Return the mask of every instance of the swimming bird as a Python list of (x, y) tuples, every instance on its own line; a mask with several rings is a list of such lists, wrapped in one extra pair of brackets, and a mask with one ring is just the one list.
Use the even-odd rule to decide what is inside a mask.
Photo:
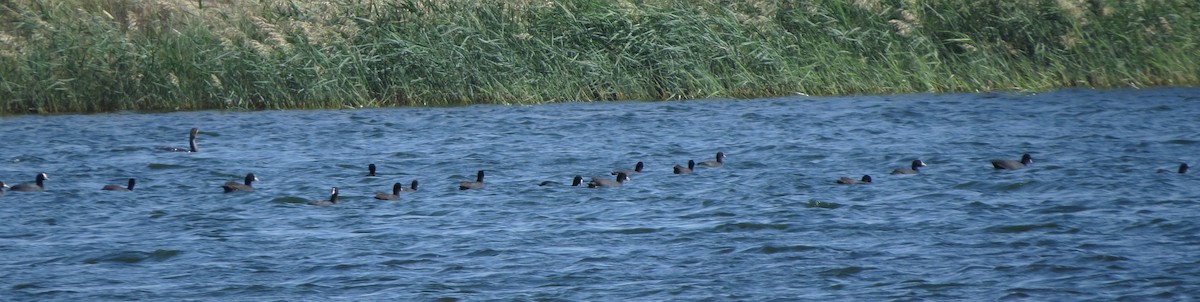
[(15, 185), (10, 187), (9, 191), (28, 192), (35, 192), (44, 191), (44, 181), (49, 179), (47, 174), (43, 172), (44, 173), (39, 173), (36, 177), (35, 183), (23, 183)]
[(337, 204), (338, 192), (338, 188), (333, 186), (331, 194), (328, 200), (312, 201), (308, 203), (308, 205), (319, 206), (329, 206)]
[(3, 196), (4, 194), (4, 188), (8, 188), (9, 186), (3, 182), (1, 180), (0, 183), (0, 196)]
[[(1183, 174), (1187, 172), (1189, 168), (1188, 164), (1184, 163), (1181, 163), (1176, 172), (1180, 174)], [(1157, 173), (1167, 173), (1172, 172), (1171, 170), (1163, 169), (1158, 169)]]
[(719, 167), (723, 166), (723, 162), (726, 156), (723, 152), (716, 152), (716, 156), (714, 161), (706, 161), (698, 163), (697, 166), (708, 167)]
[(399, 194), (404, 185), (398, 182), (393, 185), (391, 195), (384, 192), (376, 192), (375, 199), (384, 200), (399, 200)]
[(135, 184), (135, 178), (129, 178), (127, 188), (119, 185), (108, 184), (102, 187), (102, 190), (117, 191), (133, 191)]
[(252, 173), (250, 173), (245, 176), (244, 183), (238, 183), (233, 181), (227, 182), (222, 186), (225, 193), (236, 192), (250, 192), (254, 190), (251, 185), (253, 181), (258, 181), (258, 178)]
[(417, 190), (419, 183), (417, 180), (413, 180), (410, 184), (410, 187), (403, 187), (399, 190), (402, 192), (413, 192), (417, 191)]
[(841, 177), (835, 182), (838, 184), (851, 184), (849, 185), (858, 184), (868, 184), (872, 182), (872, 178), (868, 175), (864, 175), (860, 180), (856, 180), (851, 178), (845, 177)]
[(635, 164), (635, 168), (633, 170), (621, 169), (612, 171), (611, 175), (616, 175), (620, 173), (624, 173), (628, 175), (631, 175), (636, 174), (642, 172), (642, 171), (644, 167), (644, 163), (640, 161)]
[(894, 170), (891, 174), (895, 175), (898, 174), (918, 174), (918, 167), (922, 167), (927, 166), (924, 162), (918, 159), (912, 162), (911, 168), (899, 168)]
[(484, 181), (483, 183), (484, 175), (484, 171), (480, 169), (477, 173), (476, 181), (472, 182), (460, 182), (459, 189), (461, 190), (476, 189), (480, 189), (484, 188)]
[(676, 174), (688, 174), (692, 173), (694, 168), (696, 164), (693, 159), (688, 161), (688, 166), (684, 167), (680, 165), (675, 165), (673, 168), (673, 173)]
[(196, 136), (198, 133), (198, 128), (191, 128), (189, 134), (189, 148), (171, 147), (165, 147), (159, 148), (165, 151), (174, 152), (198, 152), (196, 141)]
[(376, 165), (372, 163), (368, 165), (368, 172), (367, 176), (376, 176)]
[[(580, 186), (582, 183), (582, 179), (583, 179), (581, 175), (577, 175), (573, 178), (571, 186)], [(539, 186), (545, 186), (553, 184), (556, 185), (561, 184), (555, 181), (544, 181), (540, 183), (539, 182)]]
[(1028, 154), (1023, 154), (1023, 155), (1020, 161), (1012, 160), (992, 160), (991, 163), (995, 169), (1004, 169), (1013, 170), (1022, 168), (1032, 163), (1032, 157)]
[(612, 180), (601, 178), (593, 178), (589, 181), (588, 186), (589, 188), (606, 187), (622, 186), (624, 181), (628, 180), (628, 175), (624, 173), (617, 173), (616, 180)]

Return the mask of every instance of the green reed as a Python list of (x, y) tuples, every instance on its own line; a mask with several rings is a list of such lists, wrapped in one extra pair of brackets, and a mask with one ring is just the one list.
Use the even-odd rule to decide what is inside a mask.
[(1194, 1), (1042, 0), (993, 1), (831, 0), (791, 1), (648, 0), (644, 1), (515, 1), (409, 0), (278, 1), (178, 0), (152, 1), (13, 0), (0, 3), (0, 79), (0, 113), (104, 112), (122, 110), (157, 111), (216, 109), (241, 110), (511, 104), (634, 99), (655, 100), (724, 97), (746, 98), (800, 94), (823, 95), (1052, 89), (1062, 87), (1132, 87), (1200, 84), (1200, 4)]

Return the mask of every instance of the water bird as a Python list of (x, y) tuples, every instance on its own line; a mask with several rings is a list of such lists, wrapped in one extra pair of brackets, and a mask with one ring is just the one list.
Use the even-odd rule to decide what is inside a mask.
[(3, 182), (1, 180), (0, 183), (0, 196), (3, 196), (4, 194), (4, 188), (8, 188), (9, 186)]
[(249, 173), (245, 176), (244, 183), (240, 183), (232, 181), (226, 182), (222, 187), (225, 193), (236, 192), (250, 192), (254, 190), (251, 184), (254, 181), (258, 181), (258, 179), (253, 173)]
[[(572, 183), (571, 186), (580, 186), (582, 183), (582, 179), (583, 179), (581, 175), (577, 175), (572, 179)], [(544, 181), (540, 183), (539, 182), (539, 186), (556, 185), (561, 184), (555, 181)]]
[(133, 191), (135, 184), (135, 178), (129, 178), (127, 186), (113, 185), (115, 184), (108, 184), (102, 187), (102, 190), (115, 191)]
[(21, 183), (10, 187), (9, 191), (28, 192), (35, 192), (44, 191), (44, 181), (49, 179), (47, 174), (43, 172), (44, 173), (39, 173), (36, 177), (35, 183)]
[(461, 190), (476, 189), (480, 189), (484, 188), (484, 171), (480, 169), (477, 173), (476, 181), (472, 182), (460, 182), (459, 189)]
[(688, 166), (684, 167), (680, 165), (675, 165), (673, 168), (673, 173), (676, 174), (688, 174), (692, 173), (696, 164), (694, 160), (689, 160), (688, 162)]
[(398, 182), (393, 185), (391, 195), (384, 192), (376, 192), (375, 199), (384, 200), (399, 200), (399, 194), (404, 185)]
[(1012, 160), (992, 160), (991, 163), (995, 169), (1002, 169), (1013, 170), (1022, 168), (1032, 163), (1032, 158), (1030, 154), (1023, 154), (1023, 155), (1020, 161)]
[(368, 172), (367, 176), (376, 176), (376, 165), (372, 163), (368, 165)]
[[(1187, 172), (1189, 168), (1188, 164), (1184, 163), (1181, 163), (1177, 170), (1175, 172), (1180, 173), (1178, 174), (1183, 174)], [(1173, 171), (1166, 169), (1158, 169), (1157, 173), (1168, 173), (1173, 172)]]
[(640, 161), (635, 164), (635, 165), (634, 169), (630, 170), (626, 169), (621, 169), (612, 171), (611, 175), (616, 175), (620, 173), (624, 173), (628, 175), (631, 175), (636, 174), (642, 172), (642, 171), (644, 167), (644, 163)]
[(331, 195), (328, 200), (324, 200), (314, 201), (309, 202), (308, 205), (319, 206), (329, 206), (337, 204), (338, 192), (338, 187), (332, 187)]
[(628, 175), (624, 173), (618, 173), (615, 180), (606, 179), (602, 178), (593, 178), (589, 181), (588, 186), (590, 188), (605, 187), (609, 187), (622, 186), (625, 181), (628, 180)]
[(898, 174), (918, 174), (919, 170), (917, 168), (927, 166), (924, 162), (919, 159), (912, 161), (911, 168), (899, 168), (894, 170), (891, 174), (895, 175)]
[(171, 147), (161, 147), (162, 150), (172, 152), (198, 152), (196, 141), (196, 136), (198, 133), (198, 128), (191, 128), (189, 132), (189, 148)]
[(864, 175), (860, 180), (853, 179), (848, 177), (841, 177), (835, 182), (838, 184), (846, 184), (850, 185), (857, 184), (868, 184), (872, 182), (872, 178), (868, 175)]
[(416, 192), (419, 184), (418, 180), (414, 180), (410, 183), (410, 187), (403, 187), (399, 190), (402, 192)]
[(719, 167), (723, 166), (723, 162), (726, 157), (723, 152), (717, 152), (715, 156), (715, 161), (707, 161), (701, 162), (696, 165), (706, 167)]

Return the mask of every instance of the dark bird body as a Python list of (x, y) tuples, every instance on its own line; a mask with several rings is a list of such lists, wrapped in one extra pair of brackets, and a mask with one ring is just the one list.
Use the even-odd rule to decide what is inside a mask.
[(308, 205), (321, 206), (329, 206), (337, 204), (338, 194), (338, 188), (333, 186), (331, 194), (328, 200), (313, 201), (308, 203)]
[(1032, 163), (1032, 157), (1028, 154), (1024, 154), (1020, 161), (1014, 160), (992, 160), (991, 163), (995, 169), (1002, 169), (1011, 170), (1020, 169)]
[(254, 190), (252, 186), (252, 181), (258, 181), (257, 177), (252, 173), (246, 175), (243, 183), (233, 182), (235, 181), (226, 182), (222, 187), (225, 193), (236, 192), (250, 192)]
[(689, 174), (693, 172), (694, 170), (695, 165), (696, 165), (694, 160), (689, 160), (688, 162), (688, 166), (684, 167), (680, 165), (675, 165), (673, 168), (673, 173), (676, 174)]
[(624, 173), (618, 173), (615, 180), (606, 179), (602, 178), (594, 178), (589, 181), (588, 186), (589, 188), (606, 187), (611, 187), (622, 186), (625, 181), (628, 180), (628, 175)]
[(102, 187), (102, 190), (117, 191), (133, 191), (135, 184), (135, 179), (131, 177), (128, 181), (127, 186), (124, 186), (109, 184)]
[(864, 175), (861, 179), (858, 180), (847, 177), (841, 177), (835, 182), (838, 184), (845, 184), (849, 185), (858, 184), (867, 184), (872, 182), (872, 178), (868, 175)]
[(477, 173), (476, 181), (472, 182), (460, 182), (459, 189), (461, 190), (476, 189), (480, 189), (484, 188), (484, 171), (480, 169)]
[(895, 169), (891, 174), (895, 175), (898, 174), (919, 174), (919, 167), (923, 167), (927, 165), (922, 161), (918, 159), (913, 161), (910, 168), (903, 168)]
[(10, 187), (9, 191), (24, 192), (37, 192), (44, 191), (44, 181), (49, 179), (47, 173), (40, 173), (36, 176), (35, 183), (21, 183)]

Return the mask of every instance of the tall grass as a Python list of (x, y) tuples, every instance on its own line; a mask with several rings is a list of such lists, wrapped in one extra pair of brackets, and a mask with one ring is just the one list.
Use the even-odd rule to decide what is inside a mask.
[(512, 104), (629, 99), (739, 98), (801, 94), (821, 95), (1050, 89), (1060, 87), (1137, 87), (1157, 85), (1196, 85), (1200, 80), (1200, 2), (1185, 0), (1130, 1), (1110, 0), (920, 1), (911, 0), (799, 1), (651, 0), (579, 1), (367, 0), (312, 1), (161, 0), (157, 1), (11, 0), (0, 4), (0, 113), (98, 112), (124, 110), (268, 109), (454, 105), (482, 103)]

